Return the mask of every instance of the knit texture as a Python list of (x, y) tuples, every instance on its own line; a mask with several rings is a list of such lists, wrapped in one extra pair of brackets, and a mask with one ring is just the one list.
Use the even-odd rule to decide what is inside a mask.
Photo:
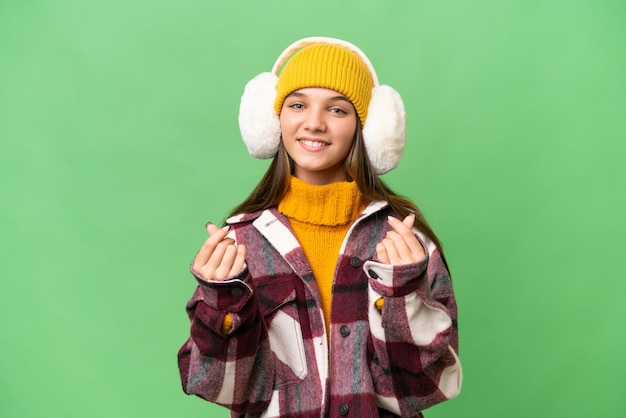
[(319, 288), (322, 301), (324, 316), (326, 324), (330, 324), (331, 298), (333, 279), (341, 245), (346, 234), (351, 225), (368, 204), (367, 200), (360, 192), (355, 182), (339, 182), (326, 185), (311, 185), (292, 176), (288, 191), (278, 206), (278, 210), (288, 218), (297, 238), (303, 249)]
[(334, 90), (346, 96), (354, 106), (363, 126), (367, 118), (368, 109), (374, 85), (374, 80), (366, 63), (359, 57), (357, 53), (344, 46), (333, 44), (320, 43), (308, 45), (295, 53), (284, 66), (280, 73), (276, 88), (275, 112), (279, 115), (286, 96), (299, 89), (314, 87)]

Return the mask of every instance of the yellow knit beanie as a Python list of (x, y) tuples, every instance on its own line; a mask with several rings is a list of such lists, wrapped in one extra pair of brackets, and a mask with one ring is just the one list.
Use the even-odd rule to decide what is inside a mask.
[(327, 43), (313, 43), (303, 47), (290, 56), (280, 72), (276, 88), (276, 98), (274, 106), (277, 115), (280, 115), (284, 100), (290, 93), (303, 88), (316, 87), (334, 90), (344, 95), (352, 102), (361, 121), (362, 125), (365, 125), (374, 82), (372, 75), (366, 63), (361, 59), (357, 53), (342, 45)]

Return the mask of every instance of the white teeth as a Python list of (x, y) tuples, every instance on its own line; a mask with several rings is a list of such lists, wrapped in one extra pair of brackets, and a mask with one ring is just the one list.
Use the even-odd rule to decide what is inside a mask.
[(302, 139), (301, 138), (300, 142), (307, 146), (312, 147), (323, 147), (327, 145), (326, 143), (322, 142), (315, 141)]

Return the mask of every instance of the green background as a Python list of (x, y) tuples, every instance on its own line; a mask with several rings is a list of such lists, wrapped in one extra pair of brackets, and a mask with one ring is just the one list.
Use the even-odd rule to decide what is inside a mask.
[(459, 302), (461, 355), (465, 377), (461, 396), (428, 412), (427, 417), (626, 417), (625, 326), (624, 192), (626, 65), (626, 3), (622, 0), (421, 1), (358, 0), (300, 2), (167, 0), (0, 0), (0, 321), (2, 337), (0, 363), (0, 417), (226, 417), (226, 410), (181, 393), (175, 354), (189, 331), (184, 306), (195, 286), (187, 266), (205, 238), (204, 223), (217, 222), (254, 187), (269, 162), (251, 159), (240, 140), (237, 123), (239, 98), (248, 79), (267, 69), (289, 43), (304, 36), (321, 35), (343, 38), (359, 45), (373, 61), (382, 82), (401, 92), (408, 112), (408, 144), (400, 167), (384, 177), (392, 188), (418, 202), (445, 245)]

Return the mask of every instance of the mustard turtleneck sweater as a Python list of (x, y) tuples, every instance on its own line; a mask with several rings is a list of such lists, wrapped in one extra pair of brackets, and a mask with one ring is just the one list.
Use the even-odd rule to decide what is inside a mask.
[(320, 292), (324, 316), (327, 327), (330, 323), (330, 307), (333, 279), (341, 245), (349, 228), (368, 204), (367, 200), (360, 192), (355, 182), (340, 182), (323, 185), (311, 185), (292, 176), (289, 187), (286, 194), (278, 206), (278, 210), (288, 218), (309, 262)]

